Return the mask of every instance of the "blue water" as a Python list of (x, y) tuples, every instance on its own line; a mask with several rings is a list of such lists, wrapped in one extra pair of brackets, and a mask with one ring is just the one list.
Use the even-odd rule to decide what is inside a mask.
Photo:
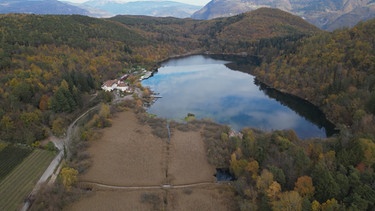
[(142, 82), (142, 85), (150, 87), (155, 93), (159, 93), (160, 97), (148, 108), (148, 112), (167, 119), (182, 120), (186, 117), (188, 113), (193, 113), (198, 119), (207, 118), (219, 123), (226, 124), (238, 131), (245, 127), (251, 127), (266, 130), (294, 129), (300, 138), (326, 137), (326, 133), (324, 127), (318, 126), (312, 123), (291, 109), (272, 98), (268, 97), (254, 82), (254, 76), (230, 69), (224, 65), (230, 61), (216, 60), (206, 56), (198, 55), (170, 60), (162, 64), (162, 66), (154, 76)]

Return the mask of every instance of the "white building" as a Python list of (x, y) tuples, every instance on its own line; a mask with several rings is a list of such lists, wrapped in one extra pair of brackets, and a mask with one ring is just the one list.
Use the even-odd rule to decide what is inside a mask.
[(108, 92), (110, 92), (114, 90), (119, 90), (125, 92), (131, 92), (131, 88), (125, 82), (118, 80), (107, 80), (101, 87), (102, 89)]
[(120, 82), (116, 85), (118, 86), (114, 89), (116, 89), (120, 90), (124, 92), (128, 92), (130, 89), (128, 85), (127, 84), (123, 82)]
[(112, 91), (117, 88), (118, 84), (118, 80), (109, 80), (107, 81), (103, 84), (101, 88), (104, 90), (109, 92)]

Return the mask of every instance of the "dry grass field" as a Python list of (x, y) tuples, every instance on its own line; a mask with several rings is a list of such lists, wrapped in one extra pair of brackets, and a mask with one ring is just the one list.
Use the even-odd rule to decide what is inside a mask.
[(171, 137), (169, 167), (169, 175), (171, 184), (175, 185), (179, 185), (195, 183), (210, 182), (216, 181), (214, 175), (216, 171), (214, 167), (209, 164), (206, 157), (206, 152), (204, 144), (199, 131), (184, 132), (176, 130)]
[(111, 185), (126, 186), (148, 186), (162, 183), (165, 178), (165, 174), (163, 170), (163, 148), (165, 144), (163, 140), (152, 135), (150, 126), (137, 124), (138, 120), (133, 112), (123, 112), (118, 114), (113, 120), (112, 126), (103, 130), (103, 134), (100, 140), (94, 141), (89, 148), (89, 152), (92, 158), (92, 166), (88, 169), (87, 173), (80, 178), (81, 181), (88, 181)]
[(215, 184), (215, 168), (209, 164), (206, 157), (205, 146), (199, 131), (184, 132), (173, 129), (170, 143), (153, 135), (150, 126), (139, 123), (134, 111), (125, 111), (117, 114), (113, 121), (112, 127), (104, 129), (101, 139), (93, 142), (89, 148), (93, 163), (86, 173), (79, 178), (80, 183), (90, 182), (93, 189), (92, 193), (67, 207), (66, 210), (231, 210), (233, 206), (232, 202), (233, 193), (228, 185)]

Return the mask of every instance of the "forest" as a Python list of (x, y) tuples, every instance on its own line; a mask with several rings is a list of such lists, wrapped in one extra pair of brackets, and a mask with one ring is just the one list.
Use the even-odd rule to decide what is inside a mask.
[(309, 101), (321, 108), (328, 118), (334, 122), (340, 127), (346, 128), (355, 134), (371, 135), (372, 139), (375, 132), (375, 56), (375, 42), (374, 38), (375, 30), (375, 21), (373, 20), (359, 24), (351, 29), (338, 30), (331, 33), (321, 33), (315, 36), (298, 40), (291, 50), (283, 49), (277, 53), (268, 58), (257, 68), (253, 72), (261, 81), (279, 90), (292, 94)]
[(265, 132), (255, 129), (244, 128), (240, 134), (232, 135), (228, 127), (206, 123), (202, 134), (206, 142), (209, 162), (219, 168), (229, 168), (235, 179), (232, 184), (237, 194), (236, 198), (238, 207), (235, 209), (242, 210), (311, 210), (315, 211), (322, 210), (373, 210), (375, 197), (374, 181), (375, 145), (371, 138), (359, 138), (345, 133), (323, 140), (316, 139), (306, 140), (300, 140), (294, 132), (289, 130), (283, 131)]
[(253, 209), (318, 210), (373, 210), (375, 206), (375, 172), (375, 19), (359, 24), (353, 28), (327, 32), (322, 31), (298, 18), (282, 11), (271, 9), (262, 9), (232, 17), (203, 21), (185, 19), (130, 16), (118, 16), (108, 19), (97, 19), (83, 16), (25, 15), (8, 14), (0, 16), (0, 129), (1, 141), (31, 145), (53, 134), (63, 136), (65, 128), (80, 111), (98, 102), (89, 101), (95, 95), (105, 98), (100, 89), (101, 82), (129, 72), (135, 67), (140, 66), (151, 69), (159, 62), (173, 56), (197, 53), (239, 54), (244, 58), (256, 59), (258, 67), (247, 70), (260, 81), (277, 90), (300, 97), (318, 106), (340, 131), (337, 135), (325, 139), (299, 140), (293, 131), (280, 131), (266, 133), (253, 129), (244, 129), (241, 136), (231, 137), (226, 126), (219, 130), (206, 127), (207, 145), (209, 149), (208, 158), (217, 167), (230, 169), (236, 179), (233, 183), (237, 196), (239, 208), (243, 210)]
[(138, 65), (143, 62), (147, 66), (147, 61), (138, 61), (142, 57), (134, 48), (142, 48), (150, 45), (148, 40), (143, 38), (133, 31), (119, 26), (119, 23), (79, 16), (47, 16), (25, 15), (2, 15), (0, 19), (1, 23), (1, 34), (0, 53), (1, 57), (0, 120), (2, 140), (10, 142), (31, 144), (44, 138), (52, 131), (59, 131), (68, 123), (74, 112), (86, 106), (87, 99), (98, 89), (103, 81), (116, 76), (120, 73), (126, 71), (136, 64)]

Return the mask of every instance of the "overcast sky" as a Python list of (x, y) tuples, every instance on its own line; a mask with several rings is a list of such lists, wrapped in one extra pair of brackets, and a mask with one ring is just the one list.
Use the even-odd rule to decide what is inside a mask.
[[(198, 5), (205, 5), (211, 0), (170, 0), (173, 1), (180, 2), (189, 4)], [(82, 3), (87, 1), (89, 0), (63, 0), (66, 1), (78, 3)], [(136, 1), (140, 1), (138, 0), (117, 0), (120, 1), (125, 2)], [(151, 1), (161, 1), (159, 0), (148, 0)]]

